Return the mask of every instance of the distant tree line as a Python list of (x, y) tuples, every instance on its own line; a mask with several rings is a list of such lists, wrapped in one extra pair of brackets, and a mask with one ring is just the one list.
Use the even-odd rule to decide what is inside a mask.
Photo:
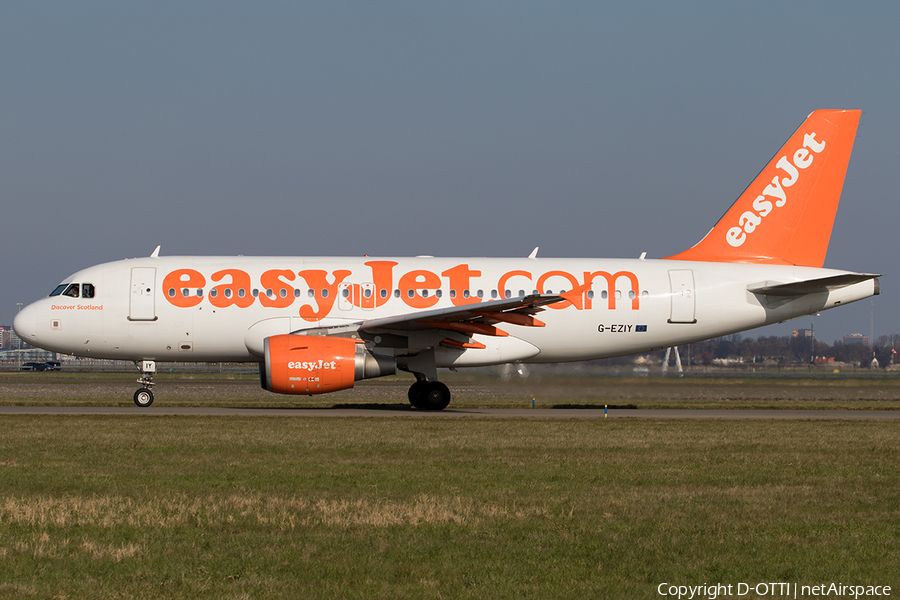
[[(806, 337), (778, 336), (744, 337), (739, 333), (679, 347), (682, 363), (697, 366), (706, 366), (729, 361), (739, 361), (746, 364), (772, 364), (783, 365), (810, 364), (816, 362), (825, 362), (831, 359), (837, 362), (852, 364), (861, 367), (869, 367), (874, 356), (881, 368), (889, 366), (894, 348), (900, 353), (900, 334), (883, 335), (877, 338), (873, 344), (836, 342), (832, 344)], [(633, 356), (606, 360), (611, 364), (626, 364), (634, 360)], [(651, 353), (653, 357), (662, 360), (666, 350), (659, 350)], [(894, 361), (900, 366), (900, 355)]]

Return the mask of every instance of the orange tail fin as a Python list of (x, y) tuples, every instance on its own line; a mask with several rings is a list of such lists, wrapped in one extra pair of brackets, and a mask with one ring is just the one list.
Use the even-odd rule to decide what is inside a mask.
[(666, 258), (672, 260), (789, 264), (818, 267), (823, 265), (861, 112), (857, 110), (818, 110), (812, 113), (707, 235), (691, 249)]

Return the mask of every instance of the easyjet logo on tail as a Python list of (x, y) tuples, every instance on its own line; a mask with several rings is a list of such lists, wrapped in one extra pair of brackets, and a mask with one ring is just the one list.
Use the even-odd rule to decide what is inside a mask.
[(794, 152), (791, 160), (785, 155), (780, 157), (774, 166), (787, 174), (786, 178), (777, 173), (770, 182), (756, 198), (752, 204), (753, 211), (745, 211), (740, 215), (737, 226), (733, 226), (726, 231), (725, 236), (727, 243), (733, 247), (740, 247), (774, 209), (784, 207), (787, 203), (788, 199), (786, 190), (796, 184), (802, 175), (801, 171), (808, 169), (813, 164), (815, 156), (823, 151), (826, 145), (824, 141), (816, 141), (816, 132), (804, 134), (802, 146)]

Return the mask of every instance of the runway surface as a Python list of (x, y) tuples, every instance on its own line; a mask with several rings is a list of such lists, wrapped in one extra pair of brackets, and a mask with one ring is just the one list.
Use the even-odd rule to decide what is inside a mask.
[(253, 417), (345, 417), (474, 418), (600, 419), (605, 418), (679, 419), (768, 420), (900, 420), (900, 411), (806, 410), (717, 410), (695, 409), (610, 409), (605, 416), (603, 409), (450, 409), (434, 412), (395, 408), (281, 408), (199, 407), (178, 407), (152, 406), (148, 408), (119, 407), (0, 406), (0, 415), (113, 415), (136, 416), (230, 416)]

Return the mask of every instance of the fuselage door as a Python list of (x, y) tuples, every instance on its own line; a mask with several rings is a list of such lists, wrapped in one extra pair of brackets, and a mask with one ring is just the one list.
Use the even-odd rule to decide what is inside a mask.
[(340, 283), (338, 290), (338, 306), (340, 310), (347, 311), (351, 310), (353, 308), (354, 296), (354, 291), (353, 284), (347, 283)]
[(671, 297), (671, 314), (668, 323), (696, 323), (695, 312), (695, 294), (693, 273), (692, 270), (669, 270), (669, 276), (672, 294)]
[(363, 310), (370, 310), (375, 308), (375, 287), (374, 283), (362, 283), (360, 287), (361, 293), (361, 297), (359, 300), (360, 305)]
[(155, 321), (155, 282), (156, 268), (134, 267), (131, 271), (131, 288), (129, 314), (129, 321)]

